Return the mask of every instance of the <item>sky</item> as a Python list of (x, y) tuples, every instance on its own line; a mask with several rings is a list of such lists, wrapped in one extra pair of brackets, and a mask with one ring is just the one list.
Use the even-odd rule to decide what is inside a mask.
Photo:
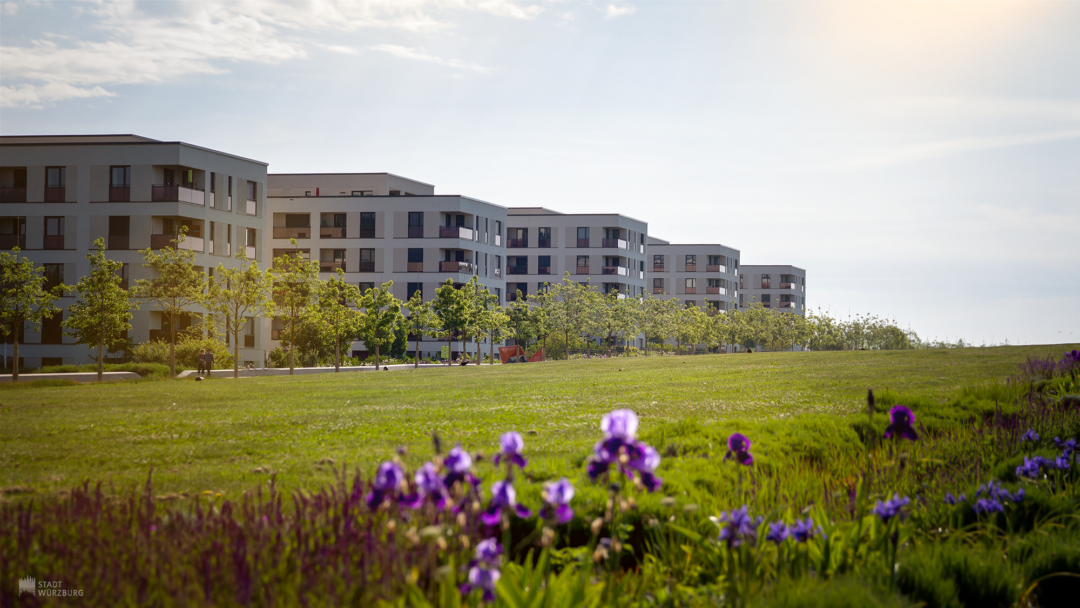
[(134, 133), (162, 140), (178, 140), (268, 162), (270, 172), (390, 172), (436, 185), (436, 193), (465, 195), (505, 206), (542, 206), (569, 212), (621, 213), (649, 222), (649, 234), (677, 243), (721, 243), (741, 250), (741, 264), (792, 264), (807, 270), (807, 304), (841, 318), (862, 313), (888, 318), (928, 339), (994, 344), (1079, 343), (1080, 334), (1080, 2), (669, 1), (399, 0), (360, 2), (3, 2), (0, 6), (0, 134)]

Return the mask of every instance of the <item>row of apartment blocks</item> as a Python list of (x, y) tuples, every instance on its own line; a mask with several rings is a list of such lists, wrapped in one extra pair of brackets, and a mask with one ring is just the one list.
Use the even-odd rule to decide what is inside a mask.
[[(132, 135), (99, 136), (0, 136), (0, 250), (19, 246), (32, 261), (43, 265), (51, 283), (73, 284), (90, 270), (86, 254), (96, 238), (104, 238), (111, 257), (124, 263), (124, 282), (149, 277), (137, 250), (166, 248), (183, 226), (188, 236), (182, 247), (196, 251), (196, 264), (210, 276), (219, 264), (233, 268), (239, 247), (263, 266), (285, 253), (298, 252), (306, 259), (317, 260), (324, 274), (343, 270), (348, 281), (366, 288), (392, 280), (394, 295), (404, 300), (419, 290), (427, 300), (448, 278), (461, 285), (475, 276), (504, 302), (542, 290), (545, 284), (561, 281), (565, 273), (622, 297), (640, 297), (647, 293), (725, 310), (757, 301), (799, 313), (805, 311), (805, 271), (794, 267), (739, 267), (739, 250), (717, 244), (681, 245), (650, 237), (646, 222), (618, 214), (567, 214), (540, 207), (506, 207), (460, 195), (435, 195), (433, 185), (387, 173), (315, 174), (267, 174), (268, 164), (179, 142), (164, 142)], [(61, 334), (59, 315), (37, 332), (25, 331), (20, 354), (28, 365), (85, 362), (87, 350)], [(250, 325), (239, 353), (242, 360), (262, 364), (266, 352), (276, 346), (281, 328), (263, 319)], [(134, 314), (132, 338), (135, 343), (168, 335), (168, 320), (145, 306)], [(438, 352), (442, 343), (425, 340), (419, 348), (426, 357)], [(58, 302), (63, 309), (74, 300), (69, 295)]]

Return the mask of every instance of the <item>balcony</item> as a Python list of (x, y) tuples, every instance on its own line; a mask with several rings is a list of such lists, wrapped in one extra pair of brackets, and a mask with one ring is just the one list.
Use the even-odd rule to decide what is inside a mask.
[(507, 275), (524, 275), (528, 274), (528, 269), (527, 265), (509, 266), (508, 264), (507, 269)]
[(583, 239), (579, 238), (578, 240), (577, 238), (577, 247), (580, 248), (588, 248), (589, 246), (589, 239)]
[(539, 248), (551, 248), (551, 239), (547, 239), (539, 238), (537, 246)]
[(726, 295), (724, 291), (721, 287), (706, 287), (706, 294)]
[[(338, 270), (346, 271), (346, 263), (343, 261), (320, 261), (320, 272), (335, 272)], [(371, 263), (373, 267), (373, 263)]]
[(664, 272), (665, 270), (665, 265), (663, 264), (654, 264), (653, 267), (653, 271), (656, 272)]
[[(173, 247), (172, 241), (178, 239), (178, 234), (151, 234), (151, 249), (156, 250)], [(179, 249), (190, 250), (198, 252), (202, 252), (204, 247), (203, 239), (200, 237), (187, 236), (185, 240), (179, 244)]]
[(542, 275), (551, 275), (551, 266), (537, 266), (537, 274)]
[(688, 294), (696, 294), (696, 287), (686, 287), (685, 289), (685, 293)]
[(126, 291), (129, 289), (129, 281), (126, 279), (122, 279), (120, 283), (118, 284), (120, 288)]
[(507, 240), (507, 248), (528, 248), (528, 239), (516, 239), (512, 238)]
[(130, 186), (110, 186), (109, 191), (109, 202), (130, 202)]
[(2, 186), (0, 189), (0, 202), (7, 203), (22, 203), (26, 202), (26, 187)]
[(205, 194), (203, 190), (177, 185), (152, 185), (151, 202), (184, 202), (190, 204), (201, 206), (205, 206)]
[(585, 274), (585, 275), (590, 274), (590, 271), (589, 266), (577, 266), (576, 269), (576, 274), (580, 275)]
[(442, 261), (440, 264), (440, 272), (472, 273), (472, 263), (461, 261)]
[(43, 249), (60, 250), (64, 249), (65, 239), (64, 235), (44, 235)]
[(130, 249), (130, 237), (127, 235), (108, 235), (108, 249), (113, 250), (125, 250)]
[(627, 268), (619, 266), (603, 266), (602, 269), (602, 275), (610, 275), (629, 276), (629, 272)]
[[(171, 337), (170, 330), (166, 329), (149, 329), (149, 341), (160, 341), (171, 342)], [(178, 330), (178, 334), (180, 333)]]
[(277, 341), (281, 340), (282, 333), (286, 330), (282, 329), (271, 329), (271, 339)]
[(47, 187), (45, 189), (45, 202), (65, 202), (66, 196), (66, 188), (62, 186), (58, 187)]
[(320, 238), (346, 238), (345, 227), (320, 227)]
[(659, 287), (653, 287), (652, 289), (652, 293), (655, 294), (663, 294), (664, 292), (663, 288)]
[(639, 244), (638, 249), (640, 254), (644, 254), (645, 252), (645, 248), (644, 244)]
[(359, 233), (359, 238), (376, 238), (376, 232), (374, 227), (367, 227), (361, 226)]
[(628, 245), (627, 241), (620, 239), (606, 239), (602, 239), (602, 247), (609, 248), (628, 249)]
[[(253, 246), (247, 246), (245, 249), (245, 254), (248, 260), (254, 260), (256, 257), (256, 248)], [(201, 239), (199, 239), (199, 240), (201, 244)], [(201, 245), (200, 248), (201, 250)]]
[(407, 272), (424, 272), (423, 266), (423, 262), (407, 262)]
[(726, 267), (722, 265), (715, 265), (711, 264), (706, 266), (706, 271), (712, 273), (712, 272), (723, 273), (727, 273)]
[(255, 348), (255, 335), (244, 335), (244, 348)]
[(408, 226), (408, 238), (424, 238), (424, 230), (423, 226)]
[(375, 261), (362, 261), (358, 263), (358, 272), (375, 272)]
[(696, 272), (696, 264), (686, 264), (685, 267), (685, 272)]
[(796, 287), (794, 283), (780, 283), (779, 285), (779, 289), (796, 289)]
[(640, 270), (638, 272), (638, 276), (640, 280), (644, 280), (645, 276), (645, 272)]
[(439, 232), (439, 238), (459, 238), (469, 240), (473, 240), (474, 234), (473, 230), (469, 228), (461, 226), (441, 226)]
[(19, 247), (21, 249), (25, 249), (25, 235), (0, 235), (0, 250), (9, 250), (15, 247)]
[(216, 208), (216, 197), (215, 192), (211, 191), (206, 195), (207, 201), (207, 206), (211, 208)]
[(310, 239), (311, 229), (309, 225), (304, 227), (273, 227), (273, 237), (276, 239)]
[(245, 211), (247, 215), (253, 216), (257, 215), (257, 201), (248, 199), (246, 202), (246, 209)]

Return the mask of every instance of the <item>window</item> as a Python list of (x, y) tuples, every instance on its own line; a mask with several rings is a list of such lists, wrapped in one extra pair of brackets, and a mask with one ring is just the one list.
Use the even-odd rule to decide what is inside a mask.
[(507, 246), (509, 248), (524, 248), (528, 247), (528, 228), (511, 228), (509, 230)]
[(653, 271), (664, 271), (664, 255), (653, 255)]
[(413, 297), (418, 291), (422, 300), (423, 296), (423, 292), (422, 283), (418, 282), (408, 282), (407, 285), (406, 298), (409, 299)]
[(761, 277), (761, 289), (769, 289), (771, 284), (771, 276), (768, 274), (762, 274)]
[(424, 250), (421, 248), (408, 248), (408, 262), (413, 263), (423, 263), (424, 254), (423, 256)]
[(256, 182), (251, 181), (247, 181), (247, 200), (257, 200), (256, 195), (256, 186), (257, 186)]
[(0, 250), (8, 250), (17, 246), (21, 249), (25, 249), (26, 221), (24, 217), (2, 217), (0, 220)]
[(582, 256), (578, 255), (580, 256), (576, 256), (576, 266), (579, 268), (589, 268), (589, 256)]
[(130, 166), (112, 166), (110, 169), (110, 191), (109, 200), (112, 202), (126, 202), (130, 201)]
[(663, 283), (664, 282), (663, 278), (653, 278), (653, 294), (661, 294), (664, 292)]
[(374, 282), (360, 282), (358, 285), (361, 293), (366, 293), (368, 290), (373, 289), (375, 285)]
[(109, 216), (109, 230), (107, 246), (110, 249), (118, 249), (125, 250), (130, 248), (129, 238), (130, 236), (130, 216)]
[(373, 196), (373, 191), (369, 190), (360, 190), (358, 191), (353, 191), (351, 192), (352, 196)]
[[(520, 293), (521, 298), (524, 299), (528, 294), (528, 284), (526, 283), (520, 282), (516, 284), (516, 291)], [(516, 293), (515, 298), (516, 300)]]
[(62, 324), (63, 310), (54, 314), (51, 318), (43, 319), (41, 326), (41, 344), (62, 344), (63, 332), (61, 322)]
[(358, 272), (375, 272), (375, 249), (359, 249), (360, 258)]
[(709, 255), (708, 258), (708, 266), (720, 266), (724, 265), (723, 256)]
[(360, 231), (359, 238), (375, 238), (376, 222), (376, 214), (373, 212), (360, 212)]
[(256, 229), (250, 228), (246, 228), (246, 247), (256, 247)]
[(306, 190), (304, 196), (307, 197), (311, 197), (312, 195), (310, 190)]
[(771, 294), (762, 294), (761, 297), (761, 303), (766, 307), (771, 307)]
[(424, 212), (409, 212), (408, 221), (408, 238), (423, 238)]
[(685, 258), (686, 271), (696, 271), (696, 255), (686, 255)]
[(511, 275), (528, 274), (528, 258), (524, 256), (507, 257), (507, 274)]
[[(129, 288), (129, 263), (123, 263), (121, 269), (117, 274), (121, 279), (120, 287), (125, 290)], [(214, 269), (210, 269), (211, 271)]]
[(696, 307), (696, 300), (686, 300), (684, 303), (686, 308), (689, 308)]
[(537, 246), (540, 248), (551, 248), (551, 227), (542, 227), (538, 229), (538, 242)]
[(538, 264), (537, 273), (539, 274), (546, 275), (551, 274), (551, 256), (547, 255), (538, 256)]
[(333, 227), (338, 228), (345, 228), (347, 220), (347, 215), (343, 213), (334, 213), (332, 219), (333, 223)]
[(64, 264), (43, 264), (44, 273), (43, 274), (46, 280), (44, 287), (45, 290), (50, 291), (62, 284), (64, 280)]
[(495, 224), (494, 246), (502, 246), (502, 222), (496, 219)]
[(44, 249), (64, 249), (64, 241), (65, 217), (45, 217), (45, 228)]
[(691, 294), (696, 293), (696, 279), (692, 278), (685, 278), (685, 293)]
[(577, 247), (589, 247), (589, 227), (577, 227)]
[(211, 171), (209, 182), (209, 192), (216, 192), (215, 180), (216, 182), (216, 173)]
[(496, 255), (494, 257), (494, 275), (496, 278), (501, 277), (501, 266), (502, 256)]
[(66, 172), (66, 167), (46, 167), (46, 176), (45, 202), (64, 202), (65, 198)]

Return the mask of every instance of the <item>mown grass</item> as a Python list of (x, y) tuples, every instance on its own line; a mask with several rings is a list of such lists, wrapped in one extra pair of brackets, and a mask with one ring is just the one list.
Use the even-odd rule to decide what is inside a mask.
[[(667, 443), (678, 444), (678, 424), (720, 428), (734, 420), (756, 424), (805, 415), (809, 434), (821, 417), (862, 412), (868, 386), (918, 400), (925, 409), (953, 397), (961, 387), (1002, 380), (1029, 355), (1059, 355), (1066, 347), (1056, 345), (925, 351), (774, 353), (594, 360), (483, 368), (469, 367), (396, 372), (254, 378), (237, 380), (124, 382), (105, 385), (6, 387), (0, 393), (0, 487), (46, 493), (66, 489), (84, 480), (101, 481), (120, 489), (144, 482), (152, 466), (156, 491), (194, 494), (208, 490), (234, 495), (275, 474), (280, 488), (318, 488), (334, 480), (330, 460), (370, 469), (403, 445), (410, 451), (405, 460), (415, 466), (430, 456), (430, 434), (437, 432), (446, 446), (458, 443), (472, 450), (493, 451), (500, 433), (517, 429), (525, 435), (530, 467), (539, 478), (562, 473), (585, 460), (598, 436), (599, 416), (619, 406), (639, 411), (643, 433), (664, 431)], [(723, 446), (711, 445), (694, 447), (698, 457), (721, 458)], [(772, 448), (767, 444), (759, 454), (767, 463)]]

